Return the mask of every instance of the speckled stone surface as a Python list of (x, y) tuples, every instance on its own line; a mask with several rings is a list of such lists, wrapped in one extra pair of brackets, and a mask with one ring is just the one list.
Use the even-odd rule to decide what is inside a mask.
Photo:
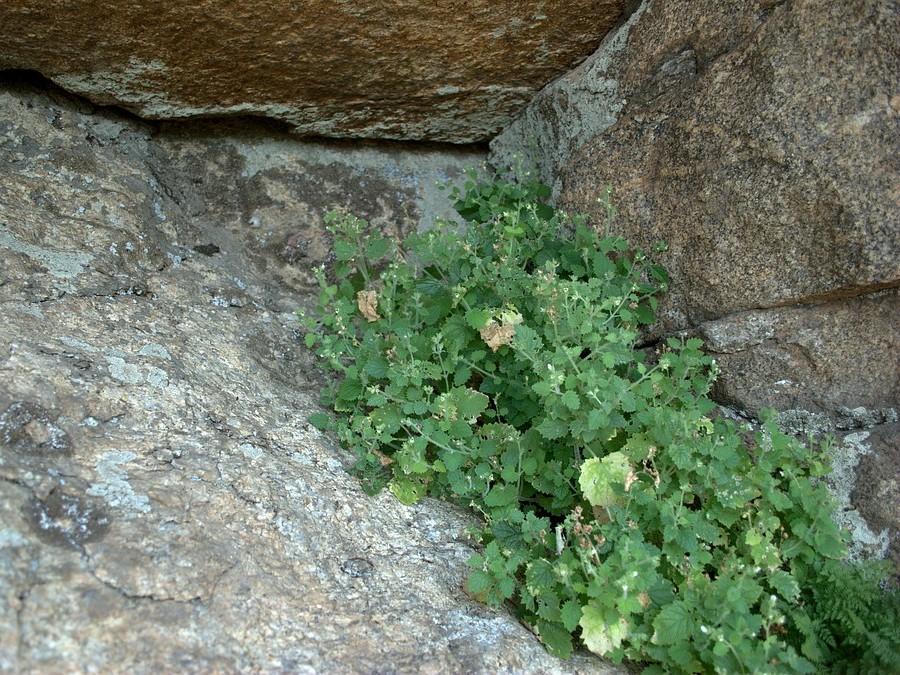
[(700, 324), (696, 333), (704, 339), (706, 351), (714, 357), (722, 371), (712, 391), (716, 400), (754, 415), (764, 406), (780, 410), (801, 409), (816, 412), (832, 412), (861, 406), (869, 409), (896, 408), (900, 399), (900, 299), (896, 289), (858, 297), (813, 304), (734, 313), (720, 320)]
[(469, 515), (430, 500), (407, 509), (388, 494), (368, 498), (345, 469), (350, 459), (308, 423), (320, 385), (310, 354), (301, 348), (292, 311), (308, 296), (310, 267), (320, 262), (321, 207), (339, 200), (384, 226), (414, 228), (431, 203), (427, 194), (437, 166), (450, 175), (481, 155), (308, 145), (261, 133), (167, 132), (30, 86), (6, 81), (0, 92), (0, 559), (0, 672), (33, 673), (287, 672), (302, 673), (603, 673), (617, 670), (590, 656), (559, 662), (512, 615), (478, 605), (461, 591), (472, 546), (465, 535)]
[(611, 184), (619, 212), (614, 231), (647, 251), (660, 239), (669, 249), (655, 256), (669, 271), (672, 283), (660, 306), (658, 332), (693, 331), (708, 339), (724, 373), (718, 391), (721, 402), (752, 412), (765, 405), (837, 411), (840, 406), (900, 406), (896, 290), (900, 285), (900, 164), (900, 53), (896, 48), (900, 17), (895, 1), (857, 0), (852, 2), (747, 0), (697, 3), (690, 0), (645, 0), (584, 64), (544, 89), (513, 124), (491, 143), (493, 163), (503, 165), (519, 154), (536, 162), (567, 211), (604, 217), (596, 200)]
[(98, 103), (119, 105), (145, 118), (161, 119), (205, 116), (256, 115), (282, 120), (302, 134), (347, 138), (384, 138), (465, 143), (488, 140), (504, 126), (537, 90), (588, 56), (621, 15), (625, 0), (358, 0), (259, 0), (230, 3), (174, 0), (50, 3), (39, 0), (4, 0), (0, 7), (0, 68), (35, 69), (70, 91), (84, 95)]
[(856, 469), (856, 479), (852, 498), (858, 510), (873, 531), (877, 533), (886, 532), (890, 539), (889, 554), (896, 567), (898, 576), (900, 576), (900, 478), (896, 469), (900, 464), (900, 424), (884, 425), (872, 431), (866, 440), (872, 451), (861, 458)]

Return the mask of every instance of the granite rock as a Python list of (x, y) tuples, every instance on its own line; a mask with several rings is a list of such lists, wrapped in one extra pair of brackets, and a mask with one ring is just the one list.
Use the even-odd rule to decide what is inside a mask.
[(250, 3), (110, 0), (104, 3), (51, 3), (28, 0), (6, 0), (0, 7), (0, 68), (35, 69), (65, 88), (99, 103), (119, 105), (147, 119), (237, 115), (254, 115), (281, 119), (303, 135), (431, 140), (465, 143), (488, 140), (541, 88), (590, 54), (621, 15), (625, 0), (446, 0), (437, 4), (410, 0), (260, 0)]
[[(604, 217), (596, 198), (611, 184), (619, 212), (615, 229), (633, 244), (649, 250), (661, 239), (669, 248), (655, 257), (670, 271), (671, 284), (660, 306), (658, 332), (699, 331), (712, 340), (711, 349), (721, 355), (723, 401), (743, 409), (798, 404), (813, 406), (900, 405), (896, 382), (897, 363), (896, 296), (882, 292), (900, 287), (900, 166), (897, 161), (900, 135), (900, 53), (896, 48), (900, 17), (895, 1), (855, 0), (851, 2), (744, 0), (698, 3), (687, 0), (645, 0), (584, 64), (543, 90), (514, 123), (492, 142), (492, 163), (502, 167), (521, 157), (554, 186), (558, 202), (565, 210)], [(805, 343), (827, 345), (813, 356)], [(714, 343), (731, 344), (726, 356)], [(790, 393), (776, 383), (791, 379)], [(759, 338), (757, 328), (774, 336)]]
[(873, 532), (889, 536), (888, 553), (900, 576), (900, 479), (895, 468), (900, 465), (900, 425), (895, 423), (881, 426), (871, 432), (865, 440), (868, 444), (870, 451), (861, 457), (855, 471), (856, 475), (852, 495), (853, 503)]
[(695, 333), (704, 339), (706, 351), (714, 357), (721, 371), (713, 390), (714, 399), (755, 416), (762, 407), (836, 413), (844, 408), (864, 407), (872, 410), (896, 407), (900, 396), (900, 296), (893, 290), (858, 297), (806, 305), (739, 312), (716, 321), (702, 323)]
[(4, 314), (0, 360), (0, 672), (448, 672), (618, 672), (592, 656), (559, 662), (510, 613), (489, 610), (463, 593), (471, 516), (433, 500), (406, 508), (387, 493), (369, 498), (346, 469), (351, 459), (307, 422), (322, 384), (312, 357), (301, 345), (293, 312), (309, 296), (310, 269), (321, 260), (321, 207), (347, 205), (377, 223), (412, 229), (433, 205), (428, 195), (436, 167), (450, 176), (482, 156), (370, 146), (336, 147), (287, 139), (264, 131), (162, 129), (8, 78), (0, 90), (0, 304)]

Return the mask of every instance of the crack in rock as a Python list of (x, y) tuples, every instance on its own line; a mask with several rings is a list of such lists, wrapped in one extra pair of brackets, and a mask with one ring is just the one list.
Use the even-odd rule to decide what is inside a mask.
[(202, 595), (195, 595), (187, 599), (178, 599), (170, 597), (161, 597), (155, 594), (140, 594), (132, 593), (122, 588), (113, 582), (101, 577), (93, 566), (89, 555), (85, 552), (85, 566), (87, 571), (97, 582), (121, 596), (130, 601), (139, 602), (172, 603), (182, 605), (189, 605), (193, 606), (204, 602)]

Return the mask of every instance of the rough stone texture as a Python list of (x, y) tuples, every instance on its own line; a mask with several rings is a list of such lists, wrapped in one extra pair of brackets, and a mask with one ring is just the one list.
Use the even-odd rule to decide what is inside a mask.
[(860, 458), (859, 464), (856, 468), (856, 479), (852, 499), (861, 515), (874, 532), (888, 532), (890, 536), (889, 554), (900, 575), (900, 479), (895, 468), (900, 465), (900, 425), (895, 424), (874, 429), (866, 440), (871, 448), (871, 452)]
[(890, 408), (900, 401), (900, 299), (895, 290), (876, 294), (810, 305), (740, 312), (716, 321), (701, 324), (696, 333), (704, 339), (707, 351), (714, 356), (722, 372), (712, 391), (716, 400), (754, 415), (764, 406), (780, 410), (799, 409), (816, 412), (832, 411), (861, 406), (871, 409)]
[[(668, 251), (658, 257), (671, 273), (670, 291), (660, 306), (661, 331), (698, 329), (730, 346), (722, 360), (729, 403), (751, 410), (761, 405), (783, 405), (790, 397), (805, 405), (900, 405), (896, 381), (898, 341), (895, 294), (884, 298), (877, 293), (900, 285), (900, 147), (900, 52), (896, 47), (900, 16), (896, 1), (868, 0), (835, 3), (824, 0), (742, 0), (699, 3), (688, 0), (646, 0), (585, 64), (544, 90), (516, 123), (492, 143), (492, 162), (503, 166), (519, 154), (538, 162), (545, 178), (554, 181), (560, 204), (567, 210), (601, 216), (596, 200), (607, 183), (615, 186), (619, 231), (634, 244), (649, 249), (657, 239), (668, 242)], [(775, 383), (788, 379), (793, 382), (789, 391)]]
[(248, 3), (182, 2), (178, 0), (151, 3), (117, 0), (99, 4), (6, 0), (0, 6), (0, 68), (36, 69), (65, 88), (104, 104), (115, 104), (151, 119), (220, 115), (261, 115), (286, 121), (302, 133), (324, 136), (435, 140), (465, 143), (492, 138), (539, 89), (590, 54), (621, 15), (625, 0), (447, 0), (437, 3), (403, 0), (263, 0)]
[(895, 502), (882, 503), (898, 486), (896, 446), (898, 437), (898, 415), (895, 409), (872, 410), (860, 407), (841, 409), (836, 416), (799, 409), (787, 410), (776, 415), (776, 422), (786, 432), (803, 437), (812, 436), (821, 439), (825, 434), (829, 437), (832, 471), (825, 479), (837, 503), (836, 519), (851, 535), (847, 556), (852, 561), (873, 556), (879, 558), (891, 555), (900, 579), (900, 519)]
[(0, 89), (0, 304), (4, 316), (0, 349), (0, 672), (547, 672), (615, 672), (595, 658), (556, 661), (509, 613), (489, 611), (461, 592), (471, 545), (463, 534), (470, 518), (448, 506), (428, 501), (408, 509), (387, 494), (369, 499), (345, 470), (348, 457), (307, 423), (319, 385), (309, 354), (299, 346), (292, 312), (305, 296), (309, 269), (319, 258), (321, 207), (343, 198), (357, 211), (401, 228), (415, 227), (427, 201), (420, 181), (438, 166), (448, 175), (477, 156), (373, 147), (335, 148), (282, 140), (262, 132), (240, 137), (161, 130), (16, 82)]

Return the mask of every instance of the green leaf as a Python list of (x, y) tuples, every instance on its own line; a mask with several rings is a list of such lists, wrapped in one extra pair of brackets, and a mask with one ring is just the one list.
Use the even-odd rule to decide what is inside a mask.
[(580, 407), (580, 400), (577, 392), (573, 391), (568, 391), (563, 394), (562, 399), (563, 404), (572, 411), (577, 411)]
[(399, 451), (394, 454), (394, 458), (398, 463), (404, 472), (410, 474), (425, 474), (430, 471), (431, 465), (425, 456), (425, 449), (426, 443), (424, 438), (414, 438), (411, 442), (407, 442)]
[(561, 617), (563, 624), (568, 631), (573, 632), (578, 627), (582, 614), (582, 609), (580, 604), (573, 600), (569, 600), (562, 605), (561, 610)]
[(614, 452), (601, 459), (591, 457), (582, 464), (579, 484), (585, 497), (592, 506), (605, 507), (620, 503), (621, 499), (613, 488), (614, 484), (624, 486), (625, 480), (631, 470), (631, 466), (627, 457), (622, 452)]
[(383, 378), (387, 377), (390, 371), (390, 365), (386, 358), (374, 354), (366, 363), (363, 369), (366, 373), (376, 378)]
[(334, 243), (333, 248), (335, 259), (339, 261), (348, 261), (355, 257), (358, 253), (355, 243), (346, 240), (338, 239)]
[(588, 429), (594, 431), (606, 427), (610, 421), (609, 415), (598, 409), (592, 409), (588, 414)]
[(508, 506), (518, 502), (518, 497), (517, 491), (515, 485), (494, 485), (484, 499), (485, 505), (492, 508), (496, 508)]
[(346, 402), (357, 402), (363, 391), (362, 386), (359, 380), (348, 377), (343, 380), (337, 390), (337, 397)]
[(543, 380), (534, 383), (531, 387), (534, 392), (540, 396), (546, 396), (552, 391), (552, 386), (550, 382)]
[(384, 257), (390, 248), (391, 244), (389, 240), (379, 233), (376, 233), (370, 236), (365, 246), (365, 256), (368, 261), (377, 261)]
[(471, 389), (461, 387), (453, 390), (457, 403), (459, 415), (464, 418), (472, 418), (477, 417), (489, 406), (489, 399), (486, 395)]
[(467, 585), (470, 592), (477, 595), (487, 592), (492, 587), (492, 580), (489, 574), (481, 570), (476, 570), (470, 574)]
[(331, 428), (332, 420), (331, 416), (325, 413), (312, 413), (307, 418), (308, 423), (320, 430), (328, 430)]
[(492, 311), (483, 309), (473, 309), (466, 312), (465, 316), (468, 326), (476, 330), (479, 330), (485, 328), (492, 318)]
[(795, 578), (784, 570), (776, 570), (768, 576), (769, 582), (781, 597), (788, 601), (792, 601), (796, 600), (800, 592), (800, 588)]
[(683, 601), (676, 601), (662, 608), (653, 623), (654, 630), (653, 643), (664, 645), (675, 644), (685, 641), (691, 636), (693, 628), (693, 616)]
[(389, 488), (401, 503), (408, 505), (412, 505), (424, 497), (426, 489), (426, 484), (403, 477), (396, 477), (389, 482)]
[(441, 333), (445, 346), (451, 354), (460, 352), (464, 349), (470, 338), (469, 327), (462, 317), (454, 315), (447, 319), (442, 328)]
[(390, 405), (386, 405), (373, 411), (370, 415), (373, 425), (377, 427), (383, 427), (388, 434), (396, 433), (400, 428), (403, 418), (398, 408), (394, 403)]
[(553, 566), (547, 561), (542, 559), (538, 559), (528, 564), (526, 574), (526, 579), (529, 591), (536, 595), (542, 592), (550, 590), (555, 586), (556, 581), (556, 577)]
[(549, 418), (545, 418), (537, 427), (537, 431), (545, 438), (551, 440), (559, 438), (565, 435), (568, 431), (568, 425), (565, 421)]
[(552, 654), (567, 659), (572, 655), (573, 649), (572, 639), (569, 631), (558, 624), (540, 620), (536, 624), (537, 631), (541, 640)]
[(498, 544), (506, 549), (513, 550), (522, 546), (523, 541), (521, 528), (507, 521), (498, 521), (492, 524), (490, 530)]

